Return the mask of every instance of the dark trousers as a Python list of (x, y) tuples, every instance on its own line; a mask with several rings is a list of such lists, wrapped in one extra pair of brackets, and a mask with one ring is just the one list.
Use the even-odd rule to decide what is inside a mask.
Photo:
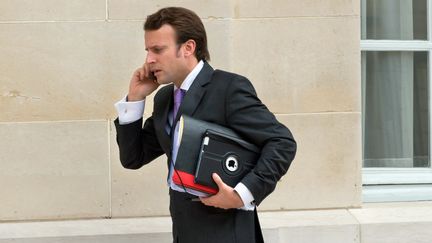
[(227, 210), (206, 206), (199, 201), (192, 201), (195, 196), (185, 193), (174, 191), (170, 189), (170, 209), (173, 225), (173, 242), (178, 243), (246, 243), (263, 242), (261, 230), (256, 211), (248, 211), (233, 209)]

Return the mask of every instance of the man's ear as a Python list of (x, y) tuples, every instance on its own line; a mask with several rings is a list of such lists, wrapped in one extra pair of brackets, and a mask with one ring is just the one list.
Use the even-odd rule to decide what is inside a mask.
[(196, 42), (194, 40), (191, 39), (187, 40), (184, 44), (184, 53), (185, 57), (187, 57), (191, 56), (195, 54), (196, 46)]

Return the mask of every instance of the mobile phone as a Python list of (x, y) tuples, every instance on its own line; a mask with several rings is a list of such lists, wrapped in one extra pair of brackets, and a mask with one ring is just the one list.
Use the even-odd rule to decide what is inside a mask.
[(157, 80), (156, 75), (155, 77), (154, 72), (150, 72), (149, 75), (149, 79), (153, 80)]

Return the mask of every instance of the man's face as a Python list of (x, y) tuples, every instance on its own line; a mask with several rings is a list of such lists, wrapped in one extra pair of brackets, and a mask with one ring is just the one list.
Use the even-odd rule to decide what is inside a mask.
[(145, 46), (147, 53), (146, 62), (149, 66), (149, 70), (154, 74), (159, 84), (167, 84), (173, 82), (178, 88), (189, 72), (186, 66), (186, 62), (183, 53), (183, 44), (176, 44), (176, 39), (175, 30), (169, 25), (166, 24), (157, 30), (145, 31)]

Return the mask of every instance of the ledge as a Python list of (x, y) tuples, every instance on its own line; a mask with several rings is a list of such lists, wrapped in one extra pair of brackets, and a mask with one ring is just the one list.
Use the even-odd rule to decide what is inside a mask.
[[(283, 242), (350, 243), (348, 242), (361, 243), (412, 242), (429, 243), (432, 238), (432, 202), (415, 202), (413, 203), (396, 203), (364, 204), (363, 208), (353, 209), (312, 210), (304, 211), (260, 212), (260, 219), (266, 241), (272, 243)], [(40, 242), (108, 242), (171, 242), (171, 219), (167, 217), (149, 217), (145, 218), (75, 220), (36, 222), (8, 222), (0, 223), (0, 243), (15, 242), (35, 243)]]

